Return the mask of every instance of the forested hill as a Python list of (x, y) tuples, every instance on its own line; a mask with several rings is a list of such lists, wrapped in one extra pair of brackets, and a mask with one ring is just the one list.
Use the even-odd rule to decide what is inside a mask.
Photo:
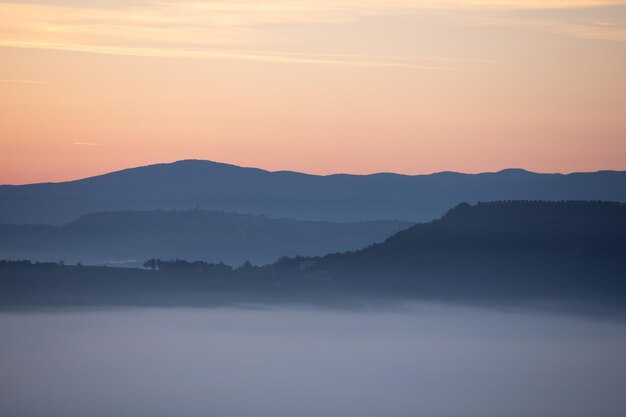
[(607, 171), (566, 174), (540, 174), (518, 169), (509, 169), (494, 173), (466, 174), (445, 172), (428, 175), (401, 175), (390, 173), (366, 175), (329, 175), (323, 176), (283, 171), (274, 172), (207, 161), (187, 160), (173, 163), (134, 168), (70, 182), (9, 186), (0, 186), (0, 223), (64, 224), (91, 212), (124, 210), (187, 209), (198, 206), (204, 209), (256, 214), (305, 220), (346, 221), (393, 219), (415, 222), (433, 220), (458, 203), (509, 199), (572, 200), (602, 200), (626, 202), (626, 172)]
[(611, 202), (568, 201), (562, 202), (528, 201), (478, 203), (474, 206), (463, 203), (450, 210), (441, 218), (432, 222), (418, 224), (396, 234), (384, 243), (389, 247), (405, 244), (409, 245), (427, 242), (433, 233), (437, 233), (439, 241), (449, 233), (453, 234), (488, 238), (498, 236), (505, 238), (512, 245), (523, 243), (519, 239), (524, 236), (539, 244), (560, 239), (566, 240), (579, 235), (595, 235), (602, 239), (615, 235), (620, 236), (626, 232), (626, 204)]
[(68, 263), (141, 265), (147, 258), (158, 257), (165, 259), (199, 259), (238, 265), (248, 260), (255, 264), (271, 263), (283, 255), (321, 255), (329, 252), (352, 250), (362, 248), (374, 242), (379, 242), (398, 231), (409, 227), (412, 223), (396, 221), (379, 221), (340, 223), (274, 219), (261, 216), (220, 212), (197, 209), (172, 211), (133, 211), (103, 212), (88, 214), (64, 226), (34, 225), (0, 225), (0, 259), (32, 259), (40, 261), (54, 261), (63, 260)]
[(342, 262), (366, 263), (373, 266), (386, 267), (389, 262), (420, 265), (418, 261), (435, 255), (449, 257), (471, 255), (487, 255), (498, 252), (514, 255), (524, 252), (537, 255), (560, 254), (582, 255), (593, 254), (600, 256), (623, 255), (626, 248), (626, 204), (610, 202), (569, 201), (563, 202), (522, 201), (480, 203), (473, 205), (463, 203), (450, 210), (440, 219), (427, 223), (417, 224), (390, 237), (383, 242), (353, 253), (341, 255)]
[(379, 288), (399, 286), (390, 282), (399, 277), (402, 281), (400, 287), (417, 291), (449, 291), (477, 295), (492, 292), (515, 294), (530, 292), (535, 294), (568, 292), (626, 296), (626, 204), (605, 202), (539, 202), (517, 201), (458, 205), (439, 220), (414, 226), (392, 236), (382, 243), (352, 253), (334, 254), (314, 259), (318, 269), (326, 271), (339, 279), (356, 280), (361, 284)]
[[(332, 300), (340, 306), (355, 296), (375, 300), (433, 299), (446, 301), (530, 304), (540, 302), (626, 310), (626, 204), (599, 202), (537, 202), (519, 201), (458, 205), (439, 220), (413, 226), (397, 233), (382, 242), (357, 251), (336, 253), (318, 257), (284, 257), (270, 265), (256, 267), (249, 264), (233, 269), (223, 265), (194, 262), (152, 260), (145, 264), (155, 270), (86, 267), (23, 263), (0, 262), (0, 306), (25, 306), (109, 304), (208, 305), (217, 302), (325, 302)], [(75, 228), (84, 223), (94, 227), (96, 216), (76, 222)], [(128, 219), (123, 225), (132, 234), (133, 222)]]

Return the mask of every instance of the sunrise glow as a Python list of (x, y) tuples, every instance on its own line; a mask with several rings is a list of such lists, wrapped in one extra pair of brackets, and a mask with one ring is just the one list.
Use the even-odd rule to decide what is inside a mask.
[(442, 171), (481, 172), (516, 167), (542, 172), (568, 172), (626, 168), (626, 2), (585, 0), (513, 1), (455, 0), (183, 1), (55, 1), (0, 3), (0, 183), (11, 184), (68, 180), (135, 166), (189, 158), (206, 159), (274, 170), (293, 170), (319, 174), (391, 171), (413, 174)]

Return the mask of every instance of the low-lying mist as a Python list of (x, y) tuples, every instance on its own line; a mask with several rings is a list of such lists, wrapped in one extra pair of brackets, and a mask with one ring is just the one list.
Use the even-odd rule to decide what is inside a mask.
[(228, 417), (359, 416), (497, 417), (532, 416), (626, 416), (626, 355), (626, 322), (593, 319), (536, 312), (503, 311), (436, 304), (414, 304), (400, 308), (351, 312), (309, 308), (137, 309), (83, 310), (59, 312), (0, 313), (0, 415), (15, 417), (166, 417), (224, 416)]

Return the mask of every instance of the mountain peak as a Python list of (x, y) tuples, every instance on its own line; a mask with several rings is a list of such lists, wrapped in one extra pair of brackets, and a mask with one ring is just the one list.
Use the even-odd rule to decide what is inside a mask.
[(507, 168), (496, 172), (497, 174), (512, 175), (521, 175), (532, 174), (536, 174), (536, 173), (520, 168)]

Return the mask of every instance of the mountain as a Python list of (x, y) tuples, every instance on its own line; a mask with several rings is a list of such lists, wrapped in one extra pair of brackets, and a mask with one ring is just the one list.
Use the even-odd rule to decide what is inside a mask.
[[(362, 288), (372, 287), (378, 292), (386, 288), (419, 294), (452, 295), (463, 297), (483, 297), (492, 294), (548, 296), (557, 295), (619, 297), (623, 302), (626, 296), (626, 203), (575, 201), (557, 202), (514, 201), (482, 203), (474, 205), (460, 204), (438, 220), (415, 225), (390, 237), (385, 241), (355, 252), (329, 255), (313, 259), (317, 269), (329, 273), (339, 281), (345, 281)], [(294, 266), (303, 259), (280, 261)]]
[(189, 209), (195, 207), (212, 210), (266, 215), (277, 218), (283, 217), (304, 220), (349, 221), (392, 219), (415, 222), (429, 221), (440, 216), (449, 208), (461, 202), (475, 203), (481, 201), (522, 199), (539, 200), (604, 200), (626, 202), (626, 172), (604, 171), (591, 173), (557, 174), (539, 174), (522, 170), (510, 169), (495, 173), (465, 174), (449, 172), (413, 176), (384, 173), (368, 175), (336, 175), (320, 176), (284, 171), (274, 172), (207, 161), (187, 160), (168, 164), (161, 164), (125, 170), (75, 181), (15, 186), (8, 185), (0, 186), (0, 223), (65, 224), (85, 214), (100, 211), (174, 209)]
[(487, 305), (535, 307), (595, 313), (626, 313), (626, 204), (598, 202), (516, 202), (460, 204), (438, 220), (413, 226), (399, 232), (382, 242), (357, 251), (331, 254), (319, 257), (284, 257), (273, 264), (257, 267), (245, 264), (235, 269), (207, 263), (178, 261), (153, 263), (156, 270), (58, 265), (0, 261), (0, 308), (26, 308), (107, 305), (182, 305), (186, 306), (251, 305), (278, 303), (317, 303), (349, 308), (365, 301), (365, 306), (416, 300), (432, 300)]
[(407, 227), (411, 223), (396, 221), (380, 221), (340, 223), (272, 219), (261, 216), (237, 214), (196, 209), (183, 211), (127, 211), (91, 213), (63, 226), (37, 225), (0, 225), (0, 258), (11, 259), (32, 259), (47, 261), (83, 262), (93, 264), (123, 264), (140, 266), (147, 258), (158, 257), (165, 259), (182, 258), (199, 259), (217, 262), (223, 261), (237, 266), (247, 260), (256, 263), (270, 263), (284, 255), (318, 255), (333, 251), (353, 250), (384, 239), (396, 232)]

